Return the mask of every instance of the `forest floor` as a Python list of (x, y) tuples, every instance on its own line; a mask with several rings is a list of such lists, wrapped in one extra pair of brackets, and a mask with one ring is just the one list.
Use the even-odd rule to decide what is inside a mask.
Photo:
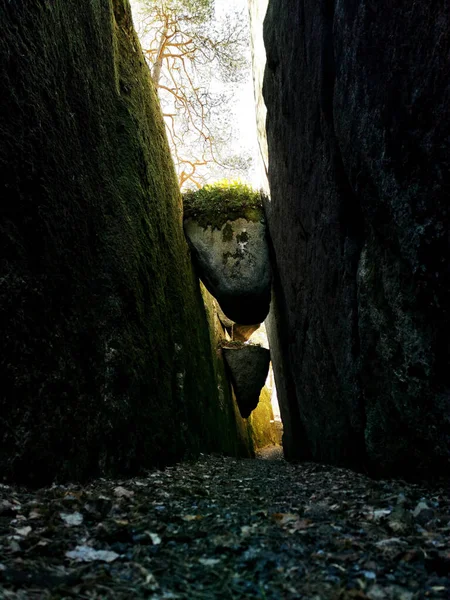
[(269, 449), (256, 460), (238, 460), (212, 455), (127, 480), (98, 479), (87, 485), (58, 485), (34, 491), (0, 484), (0, 599), (124, 599), (175, 600), (254, 599), (412, 600), (422, 598), (450, 598), (450, 490), (445, 484), (413, 484), (398, 480), (376, 481), (348, 470), (309, 463), (291, 464), (283, 460), (280, 449)]

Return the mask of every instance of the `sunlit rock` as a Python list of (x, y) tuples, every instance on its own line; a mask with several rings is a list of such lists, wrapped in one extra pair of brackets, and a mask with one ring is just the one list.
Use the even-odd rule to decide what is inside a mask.
[(247, 325), (234, 324), (232, 332), (233, 334), (233, 340), (244, 342), (248, 341), (251, 337), (259, 328), (261, 324)]
[(244, 325), (251, 325), (262, 322), (268, 314), (270, 302), (270, 293), (271, 275), (265, 223), (261, 210), (259, 219), (254, 221), (241, 218), (231, 221), (227, 221), (219, 228), (209, 225), (205, 227), (193, 218), (185, 220), (185, 232), (192, 249), (198, 273), (208, 290), (218, 301), (225, 315), (234, 322)]

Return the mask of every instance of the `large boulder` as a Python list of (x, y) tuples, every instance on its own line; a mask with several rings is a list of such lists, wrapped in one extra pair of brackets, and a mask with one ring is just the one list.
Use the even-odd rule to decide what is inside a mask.
[(270, 302), (270, 267), (265, 224), (261, 214), (261, 221), (255, 222), (240, 219), (226, 222), (219, 230), (209, 226), (205, 228), (193, 219), (185, 220), (185, 232), (192, 249), (199, 276), (209, 291), (218, 301), (225, 315), (237, 323), (249, 325), (263, 321), (268, 314)]
[(258, 404), (260, 393), (264, 385), (268, 374), (270, 361), (270, 351), (259, 346), (249, 345), (237, 345), (234, 347), (223, 347), (223, 354), (230, 373), (231, 380), (241, 415), (244, 419), (248, 417)]
[(265, 208), (273, 249), (275, 299), (270, 331), (276, 381), (288, 435), (288, 455), (310, 455), (313, 459), (364, 468), (386, 475), (448, 470), (450, 454), (449, 365), (449, 249), (450, 129), (448, 61), (450, 50), (450, 13), (446, 2), (426, 3), (403, 0), (388, 3), (388, 19), (382, 5), (371, 0), (330, 2), (323, 0), (270, 0), (264, 27), (267, 61), (264, 89), (266, 103), (271, 201)]
[(186, 236), (191, 247), (198, 274), (211, 294), (216, 298), (226, 316), (235, 322), (244, 325), (251, 325), (262, 322), (268, 314), (270, 302), (271, 284), (271, 273), (265, 219), (260, 194), (241, 184), (219, 184), (215, 186), (207, 186), (195, 192), (189, 192), (184, 195), (184, 227)]

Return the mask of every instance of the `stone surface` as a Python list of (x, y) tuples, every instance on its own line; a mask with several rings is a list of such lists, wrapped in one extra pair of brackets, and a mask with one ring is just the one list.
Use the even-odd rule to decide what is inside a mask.
[(448, 61), (450, 16), (448, 4), (439, 0), (431, 12), (427, 3), (353, 1), (270, 0), (264, 29), (267, 57), (264, 94), (268, 110), (267, 123), (271, 201), (265, 205), (273, 251), (275, 300), (269, 326), (272, 355), (284, 425), (287, 456), (299, 455), (388, 474), (448, 469), (450, 432), (449, 329), (449, 274), (448, 202), (450, 185), (450, 138)]
[(271, 401), (271, 393), (265, 385), (261, 391), (257, 407), (253, 410), (248, 419), (248, 422), (251, 428), (253, 442), (256, 450), (272, 445), (281, 444), (281, 439), (275, 423)]
[(217, 313), (219, 319), (223, 327), (227, 329), (231, 330), (234, 324), (234, 321), (233, 321), (226, 316), (220, 307), (220, 304), (214, 298), (214, 306)]
[(216, 418), (220, 403), (204, 309), (182, 230), (181, 202), (158, 102), (132, 23), (127, 0), (88, 2), (0, 2), (0, 183), (2, 207), (0, 221), (0, 315), (2, 326), (0, 341), (0, 470), (2, 477), (39, 484), (52, 479), (80, 479), (101, 474), (127, 472), (180, 459), (186, 452), (234, 450), (232, 424), (224, 439)]
[(227, 317), (220, 307), (220, 305), (214, 298), (214, 305), (219, 319), (222, 325), (227, 331), (230, 335), (233, 340), (245, 342), (257, 331), (261, 324), (247, 325), (241, 325), (237, 324), (233, 321)]
[(217, 310), (217, 302), (202, 284), (200, 284), (203, 299), (210, 328), (211, 344), (213, 351), (213, 364), (219, 402), (215, 407), (215, 415), (216, 429), (220, 434), (220, 444), (228, 454), (237, 456), (254, 457), (255, 441), (252, 428), (247, 420), (243, 419), (240, 413), (235, 395), (232, 388), (228, 370), (225, 364), (223, 352), (219, 349), (224, 340), (225, 330)]
[(243, 325), (249, 325), (262, 322), (269, 313), (271, 274), (265, 222), (261, 211), (261, 219), (257, 221), (242, 219), (226, 222), (220, 229), (212, 226), (202, 227), (193, 219), (186, 219), (184, 223), (185, 234), (191, 246), (198, 273), (208, 290), (217, 300), (226, 316), (233, 321)]
[(262, 347), (249, 345), (243, 345), (236, 347), (226, 347), (222, 349), (223, 354), (230, 373), (231, 380), (235, 393), (240, 412), (243, 418), (247, 418), (250, 414), (257, 406), (261, 390), (266, 380), (269, 368), (270, 358), (270, 351)]
[(244, 342), (248, 341), (253, 334), (260, 328), (260, 324), (250, 325), (244, 325), (234, 324), (232, 332), (233, 336), (232, 335), (233, 340)]

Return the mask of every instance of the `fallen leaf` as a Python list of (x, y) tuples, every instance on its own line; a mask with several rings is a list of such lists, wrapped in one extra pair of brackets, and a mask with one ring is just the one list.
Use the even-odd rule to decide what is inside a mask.
[(378, 521), (386, 517), (391, 514), (392, 510), (390, 509), (377, 509), (379, 510), (374, 510), (373, 515), (373, 517), (374, 521)]
[(152, 532), (148, 532), (149, 537), (150, 536), (153, 545), (157, 545), (161, 544), (161, 537), (157, 534)]
[(11, 553), (19, 553), (23, 550), (22, 549), (19, 543), (15, 540), (11, 540), (9, 543), (9, 549)]
[(220, 563), (221, 562), (220, 559), (206, 559), (200, 558), (199, 561), (202, 565), (207, 566), (214, 566)]
[(276, 523), (282, 526), (283, 526), (289, 523), (295, 522), (299, 520), (299, 515), (292, 513), (273, 513), (271, 517)]
[(299, 520), (292, 523), (289, 527), (292, 531), (294, 531), (303, 530), (313, 526), (311, 520), (307, 519), (299, 519)]
[(130, 498), (134, 496), (134, 492), (130, 490), (128, 490), (121, 486), (117, 486), (114, 490), (114, 493), (117, 497), (121, 498), (123, 497)]
[(376, 573), (372, 571), (363, 571), (362, 573), (365, 578), (369, 580), (375, 580), (376, 578)]
[(80, 500), (83, 495), (83, 491), (75, 491), (72, 490), (65, 492), (64, 496), (65, 500)]
[(20, 536), (25, 537), (32, 531), (32, 527), (30, 526), (26, 526), (24, 527), (15, 529), (16, 533)]
[(393, 537), (394, 538), (389, 538), (381, 540), (374, 544), (378, 547), (382, 547), (394, 545), (407, 545), (407, 543), (403, 540), (402, 539)]
[(67, 526), (77, 526), (81, 525), (83, 521), (83, 517), (81, 513), (77, 512), (73, 513), (60, 513), (60, 516)]
[(77, 546), (74, 550), (66, 552), (65, 555), (67, 557), (78, 562), (91, 562), (96, 560), (109, 563), (114, 561), (120, 556), (115, 552), (111, 551), (99, 550), (95, 550), (94, 548), (87, 546)]

